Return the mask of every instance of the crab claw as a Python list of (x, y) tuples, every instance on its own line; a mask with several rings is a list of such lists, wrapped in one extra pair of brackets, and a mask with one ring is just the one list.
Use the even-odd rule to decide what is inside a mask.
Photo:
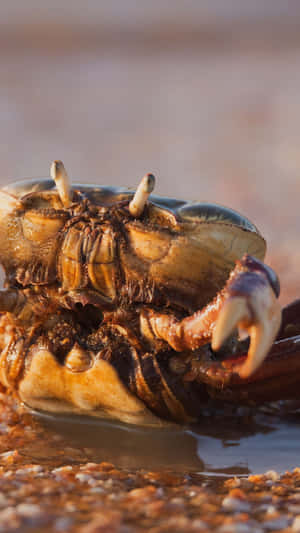
[(250, 337), (250, 345), (246, 361), (241, 365), (236, 365), (235, 370), (242, 378), (246, 378), (255, 372), (265, 359), (278, 333), (281, 322), (281, 309), (277, 300), (278, 292), (274, 286), (273, 279), (270, 279), (270, 269), (259, 262), (259, 269), (252, 268), (239, 274), (228, 285), (228, 295), (219, 314), (212, 336), (212, 349), (217, 351), (236, 328), (246, 331)]

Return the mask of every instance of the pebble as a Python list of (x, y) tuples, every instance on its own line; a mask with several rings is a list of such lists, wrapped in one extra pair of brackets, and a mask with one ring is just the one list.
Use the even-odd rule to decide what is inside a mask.
[(222, 503), (222, 506), (225, 510), (230, 511), (246, 512), (250, 511), (251, 507), (251, 505), (249, 502), (241, 500), (241, 499), (228, 496), (229, 497), (225, 497)]
[(272, 480), (274, 482), (278, 481), (279, 477), (280, 477), (279, 473), (273, 470), (269, 470), (271, 471), (267, 471), (264, 475), (268, 480)]
[(56, 531), (64, 533), (72, 526), (73, 522), (72, 518), (68, 517), (62, 517), (55, 520), (54, 524), (54, 528)]
[[(67, 456), (63, 453), (66, 448), (70, 456), (75, 449), (66, 444), (63, 439), (59, 440), (49, 431), (38, 426), (38, 433), (34, 420), (30, 432), (27, 414), (26, 421), (14, 411), (10, 428), (8, 435), (0, 432), (0, 446), (2, 462), (0, 466), (0, 533), (9, 533), (16, 531), (31, 533), (42, 530), (57, 533), (137, 533), (148, 530), (154, 533), (215, 531), (219, 533), (269, 533), (273, 532), (300, 533), (300, 468), (280, 475), (272, 470), (260, 475), (224, 480), (220, 479), (214, 480), (183, 472), (136, 470), (126, 470), (107, 462), (98, 462), (92, 457), (98, 457), (99, 450), (89, 456), (94, 459), (84, 464), (81, 453), (74, 452), (74, 457)], [(0, 411), (10, 410), (9, 403), (2, 406), (0, 396)], [(23, 433), (22, 424), (28, 429)], [(36, 451), (36, 457), (31, 456)]]
[(15, 450), (12, 451), (11, 449), (10, 451), (4, 452), (0, 454), (0, 458), (5, 459), (8, 457), (12, 456), (15, 452)]
[(276, 514), (276, 507), (273, 505), (267, 505), (265, 509), (266, 514), (273, 515), (275, 512)]
[(75, 475), (75, 478), (81, 482), (88, 482), (92, 480), (93, 479), (89, 474), (79, 473)]
[(193, 528), (199, 530), (204, 529), (208, 529), (208, 524), (202, 520), (200, 519), (196, 519), (192, 521), (191, 526)]
[(30, 473), (38, 474), (43, 472), (43, 468), (39, 465), (32, 465), (34, 466), (29, 466), (25, 468), (21, 468), (16, 470), (15, 473), (17, 475), (27, 475)]
[(300, 504), (289, 504), (287, 508), (288, 512), (295, 514), (300, 515)]
[(35, 518), (42, 515), (42, 511), (39, 505), (36, 504), (22, 503), (16, 506), (16, 512), (20, 515), (27, 518)]
[(101, 487), (95, 486), (97, 487), (92, 487), (89, 491), (90, 493), (95, 494), (104, 494), (107, 492)]
[(299, 515), (295, 517), (292, 524), (292, 531), (294, 532), (298, 532), (296, 533), (300, 532), (300, 515)]
[(268, 530), (275, 531), (287, 528), (289, 525), (291, 521), (290, 517), (280, 516), (279, 517), (271, 520), (264, 521), (263, 523), (263, 527)]
[(62, 466), (54, 469), (53, 468), (52, 473), (57, 474), (55, 473), (68, 472), (72, 471), (73, 467), (70, 465), (65, 465), (67, 466)]
[(8, 506), (9, 499), (1, 492), (0, 493), (0, 507)]
[(249, 524), (241, 522), (237, 522), (237, 523), (224, 524), (218, 529), (218, 533), (263, 533), (263, 529), (258, 525), (257, 526), (253, 526), (253, 524)]

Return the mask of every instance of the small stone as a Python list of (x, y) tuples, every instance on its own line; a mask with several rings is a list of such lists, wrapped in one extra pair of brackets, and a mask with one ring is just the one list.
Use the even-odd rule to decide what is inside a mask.
[(0, 454), (0, 461), (3, 461), (8, 464), (12, 464), (15, 463), (20, 460), (20, 456), (17, 450), (11, 450)]
[(116, 533), (120, 531), (121, 515), (120, 513), (112, 511), (98, 511), (92, 520), (85, 525), (80, 529), (80, 533), (101, 533), (99, 532), (108, 533)]
[(300, 515), (300, 505), (298, 504), (290, 504), (288, 507), (288, 512), (290, 512), (294, 514)]
[(175, 497), (170, 500), (170, 502), (171, 504), (180, 506), (184, 505), (184, 498), (179, 497)]
[(42, 511), (38, 504), (20, 503), (22, 504), (17, 505), (16, 508), (17, 513), (23, 517), (28, 518), (35, 518), (42, 515)]
[(88, 482), (93, 479), (91, 475), (83, 473), (79, 473), (75, 475), (75, 479), (76, 479), (81, 482)]
[(222, 503), (222, 507), (227, 511), (228, 511), (249, 512), (251, 508), (250, 502), (242, 500), (238, 498), (234, 498), (229, 496), (226, 497), (225, 497)]
[(266, 514), (272, 515), (277, 512), (276, 507), (273, 505), (267, 505), (265, 510), (266, 512)]
[(8, 503), (9, 501), (5, 495), (1, 492), (0, 493), (0, 507), (8, 507)]
[(280, 517), (270, 520), (264, 521), (262, 525), (266, 529), (273, 531), (284, 529), (288, 527), (291, 521), (292, 520), (288, 517), (284, 516), (280, 516)]
[(109, 471), (114, 469), (114, 465), (111, 463), (107, 462), (103, 462), (98, 465), (98, 466), (100, 470), (108, 472)]
[(300, 515), (299, 515), (297, 516), (296, 516), (292, 524), (292, 531), (294, 532), (298, 532), (296, 533), (300, 532)]
[(281, 477), (280, 476), (277, 472), (273, 470), (270, 470), (265, 473), (265, 477), (269, 480), (272, 480), (274, 482), (279, 481), (277, 480)]
[(217, 533), (263, 533), (263, 529), (258, 525), (257, 526), (252, 523), (237, 522), (235, 523), (225, 524), (220, 527), (217, 531), (219, 532)]
[(112, 489), (114, 484), (114, 481), (112, 479), (108, 479), (103, 481), (103, 486), (107, 489)]
[(247, 497), (244, 491), (239, 488), (235, 488), (230, 491), (228, 495), (231, 498), (236, 498), (244, 501), (248, 498)]
[(65, 510), (68, 512), (72, 513), (77, 511), (77, 506), (72, 502), (67, 502), (65, 506)]
[(190, 503), (194, 506), (199, 506), (206, 502), (207, 502), (207, 495), (204, 493), (200, 493), (191, 499)]
[(16, 450), (9, 450), (11, 451), (4, 452), (0, 454), (0, 458), (3, 459), (5, 459), (13, 455), (14, 455), (15, 451)]
[(251, 483), (248, 479), (244, 478), (240, 478), (240, 488), (244, 490), (249, 490), (253, 488), (253, 483)]
[(37, 474), (42, 472), (43, 470), (43, 468), (39, 465), (31, 465), (31, 466), (20, 468), (15, 471), (16, 475), (27, 475), (31, 473)]
[[(84, 465), (82, 465), (80, 466), (80, 470), (99, 470), (99, 465), (97, 463), (89, 462)], [(84, 450), (86, 450), (85, 448)]]
[(241, 483), (241, 479), (237, 477), (233, 477), (235, 478), (230, 479), (225, 482), (225, 486), (229, 489), (232, 489), (240, 487)]
[(71, 465), (67, 465), (65, 466), (59, 467), (52, 470), (52, 474), (53, 473), (68, 472), (73, 470), (73, 467)]
[[(298, 501), (300, 501), (300, 492), (295, 492), (297, 493), (293, 494), (292, 499)], [(297, 488), (294, 490), (300, 490), (300, 488), (297, 489)]]
[(199, 519), (194, 519), (191, 524), (192, 528), (200, 529), (208, 529), (208, 525), (203, 520)]
[(145, 486), (147, 487), (133, 489), (133, 490), (129, 491), (128, 496), (131, 500), (132, 499), (139, 501), (146, 501), (150, 499), (151, 498), (153, 498), (156, 493), (157, 489), (155, 487), (151, 486)]
[(106, 492), (102, 487), (96, 486), (97, 487), (92, 487), (89, 491), (90, 493), (101, 494), (105, 493)]
[(11, 506), (1, 511), (0, 512), (0, 529), (4, 525), (10, 524), (12, 527), (17, 521), (17, 514), (15, 509)]
[(72, 526), (73, 522), (73, 520), (69, 517), (61, 517), (57, 519), (54, 524), (54, 529), (55, 527), (56, 531), (62, 532), (64, 533), (68, 528)]

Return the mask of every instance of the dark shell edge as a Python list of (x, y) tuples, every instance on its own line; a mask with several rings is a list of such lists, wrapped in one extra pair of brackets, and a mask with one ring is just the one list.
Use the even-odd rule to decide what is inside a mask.
[[(218, 204), (206, 202), (191, 202), (165, 197), (150, 195), (151, 202), (158, 207), (166, 209), (170, 211), (177, 217), (183, 220), (198, 222), (215, 222), (232, 224), (240, 227), (248, 231), (254, 232), (260, 235), (260, 233), (254, 224), (244, 216), (232, 209)], [(83, 194), (92, 202), (98, 205), (108, 206), (123, 200), (130, 199), (133, 195), (135, 191), (124, 187), (100, 186), (93, 184), (73, 184), (72, 188), (79, 191)], [(39, 179), (18, 181), (4, 187), (3, 190), (19, 198), (31, 193), (54, 190), (55, 188), (55, 182), (49, 178), (43, 178)]]

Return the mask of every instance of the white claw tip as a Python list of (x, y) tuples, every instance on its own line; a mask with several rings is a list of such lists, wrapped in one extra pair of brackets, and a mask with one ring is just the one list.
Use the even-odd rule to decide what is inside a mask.
[(249, 313), (246, 302), (243, 298), (238, 297), (234, 297), (227, 300), (220, 312), (213, 334), (211, 344), (213, 350), (218, 351), (226, 340), (235, 330), (239, 323), (239, 322), (244, 321), (249, 319)]

